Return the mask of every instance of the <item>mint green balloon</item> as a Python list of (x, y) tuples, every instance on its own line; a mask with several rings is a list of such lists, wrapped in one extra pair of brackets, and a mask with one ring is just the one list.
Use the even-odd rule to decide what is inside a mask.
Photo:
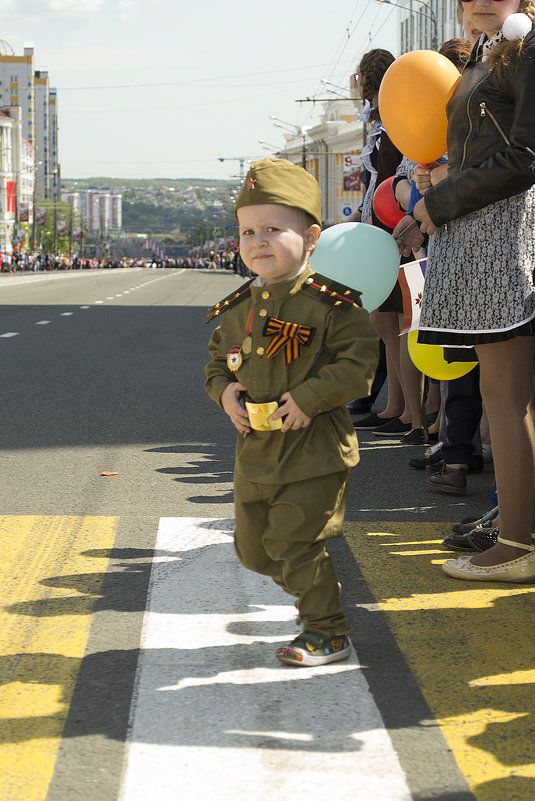
[(362, 293), (362, 305), (369, 311), (373, 311), (385, 301), (392, 291), (398, 278), (400, 259), (397, 245), (393, 237), (381, 229), (368, 224), (351, 222), (338, 224), (326, 229), (321, 233), (315, 250), (310, 259), (312, 269), (349, 287)]

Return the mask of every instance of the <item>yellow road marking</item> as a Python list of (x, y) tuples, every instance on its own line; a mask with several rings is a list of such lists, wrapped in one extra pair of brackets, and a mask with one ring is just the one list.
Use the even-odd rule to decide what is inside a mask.
[[(85, 652), (94, 610), (109, 557), (108, 552), (115, 540), (118, 517), (76, 517), (0, 516), (0, 550), (2, 554), (0, 580), (0, 797), (4, 801), (42, 801), (46, 798), (66, 717), (80, 664)], [(102, 550), (102, 558), (95, 554), (94, 549)], [(92, 549), (92, 555), (83, 555)]]
[(533, 607), (535, 587), (531, 585), (483, 584), (450, 579), (439, 568), (440, 563), (457, 555), (443, 550), (444, 559), (435, 558), (447, 528), (444, 524), (404, 523), (365, 524), (347, 523), (345, 529), (346, 539), (381, 611), (385, 613), (392, 631), (475, 797), (480, 801), (531, 801), (535, 796), (533, 735), (535, 707), (535, 639), (533, 635)]

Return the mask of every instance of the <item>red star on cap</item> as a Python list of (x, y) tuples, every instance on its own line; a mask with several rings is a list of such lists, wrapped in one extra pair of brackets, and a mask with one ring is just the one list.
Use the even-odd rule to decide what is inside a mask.
[(250, 178), (247, 183), (247, 189), (251, 190), (255, 188), (255, 184), (253, 178)]

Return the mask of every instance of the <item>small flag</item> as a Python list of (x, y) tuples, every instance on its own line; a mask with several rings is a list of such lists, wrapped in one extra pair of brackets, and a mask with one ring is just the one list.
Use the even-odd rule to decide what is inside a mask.
[(425, 278), (426, 259), (411, 262), (400, 266), (399, 273), (399, 281), (402, 291), (404, 316), (401, 333), (403, 334), (418, 328), (421, 310)]

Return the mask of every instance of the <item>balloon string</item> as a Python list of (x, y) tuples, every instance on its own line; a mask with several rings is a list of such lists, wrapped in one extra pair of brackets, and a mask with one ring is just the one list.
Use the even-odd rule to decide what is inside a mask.
[(417, 225), (419, 223), (415, 220), (414, 220), (410, 223), (404, 228), (396, 238), (396, 242), (402, 240), (403, 236), (413, 225)]

